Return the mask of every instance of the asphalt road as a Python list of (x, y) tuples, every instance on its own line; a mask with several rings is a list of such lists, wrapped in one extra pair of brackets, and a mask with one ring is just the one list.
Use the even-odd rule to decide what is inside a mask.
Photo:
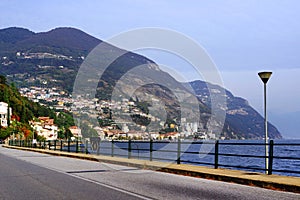
[(228, 199), (249, 200), (258, 199), (256, 200), (293, 199), (300, 200), (300, 194), (276, 191), (224, 182), (203, 179), (139, 169), (129, 167), (63, 157), (54, 156), (31, 152), (9, 149), (0, 147), (0, 199), (106, 199), (173, 199), (220, 199), (224, 200)]

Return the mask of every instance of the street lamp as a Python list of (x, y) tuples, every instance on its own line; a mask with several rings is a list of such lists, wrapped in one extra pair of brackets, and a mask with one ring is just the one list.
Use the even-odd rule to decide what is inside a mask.
[(264, 85), (264, 114), (265, 130), (265, 160), (265, 164), (266, 174), (268, 174), (268, 130), (267, 123), (268, 123), (267, 119), (266, 102), (266, 85), (269, 79), (272, 74), (272, 72), (259, 72), (258, 74), (262, 81), (263, 81)]

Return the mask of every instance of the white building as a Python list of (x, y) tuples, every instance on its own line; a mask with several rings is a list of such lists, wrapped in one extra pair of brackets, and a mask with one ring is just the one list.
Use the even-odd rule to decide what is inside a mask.
[(122, 131), (125, 133), (129, 132), (129, 129), (127, 125), (125, 124), (123, 124), (122, 127)]
[[(8, 121), (8, 104), (4, 102), (0, 102), (0, 126), (5, 127), (9, 126), (8, 125), (7, 123)], [(10, 112), (9, 116), (11, 120), (12, 111), (11, 107), (10, 109), (9, 107), (9, 114)]]
[(39, 136), (43, 136), (47, 140), (56, 140), (58, 135), (58, 126), (53, 123), (53, 119), (51, 119), (48, 117), (39, 117), (40, 122), (39, 120), (38, 122), (32, 121), (30, 123), (32, 127), (37, 133)]
[(81, 129), (79, 127), (75, 126), (71, 126), (70, 128), (69, 126), (69, 129), (73, 135), (73, 136), (78, 138), (82, 138), (82, 136)]

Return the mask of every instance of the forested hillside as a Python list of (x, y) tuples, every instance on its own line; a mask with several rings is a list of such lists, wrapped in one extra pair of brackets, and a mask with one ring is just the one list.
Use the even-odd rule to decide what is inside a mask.
[[(29, 100), (25, 97), (21, 96), (14, 84), (8, 85), (5, 76), (0, 75), (0, 102), (4, 102), (8, 104), (12, 109), (12, 113), (9, 114), (11, 118), (8, 122), (9, 127), (0, 127), (0, 139), (4, 139), (8, 137), (12, 134), (20, 134), (24, 137), (27, 138), (32, 136), (33, 132), (29, 124), (29, 121), (42, 116), (47, 116), (54, 119), (54, 122), (58, 125), (59, 129), (64, 127), (65, 130), (69, 128), (69, 126), (74, 125), (74, 122), (71, 114), (62, 112), (57, 115), (54, 110)], [(64, 137), (63, 135), (60, 137)]]

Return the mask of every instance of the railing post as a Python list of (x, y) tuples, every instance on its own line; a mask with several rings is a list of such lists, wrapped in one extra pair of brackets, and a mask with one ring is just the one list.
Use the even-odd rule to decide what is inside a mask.
[(272, 140), (270, 140), (269, 147), (269, 157), (268, 162), (269, 160), (268, 165), (268, 175), (272, 175), (273, 160), (273, 153), (274, 141)]
[(131, 139), (129, 139), (128, 144), (128, 159), (132, 158), (131, 157)]
[(78, 153), (78, 148), (79, 150), (78, 145), (78, 138), (76, 141), (76, 153)]
[(177, 164), (180, 164), (181, 162), (180, 158), (181, 154), (181, 141), (180, 137), (178, 137), (177, 148)]
[(111, 143), (111, 157), (114, 157), (114, 140), (112, 140)]
[(44, 140), (43, 150), (44, 149), (46, 149), (46, 140)]
[(54, 149), (56, 152), (56, 140), (54, 140)]
[(215, 148), (214, 161), (215, 161), (214, 164), (215, 169), (218, 169), (218, 161), (219, 147), (219, 140), (216, 140), (215, 143)]
[(67, 149), (69, 153), (70, 151), (70, 139), (67, 140), (68, 145)]
[(153, 139), (150, 139), (150, 161), (152, 161), (153, 155)]
[(51, 150), (51, 141), (49, 139), (48, 142), (49, 150)]
[(86, 140), (85, 143), (85, 153), (88, 154), (88, 140)]
[(60, 151), (64, 150), (63, 149), (63, 140), (60, 140)]

